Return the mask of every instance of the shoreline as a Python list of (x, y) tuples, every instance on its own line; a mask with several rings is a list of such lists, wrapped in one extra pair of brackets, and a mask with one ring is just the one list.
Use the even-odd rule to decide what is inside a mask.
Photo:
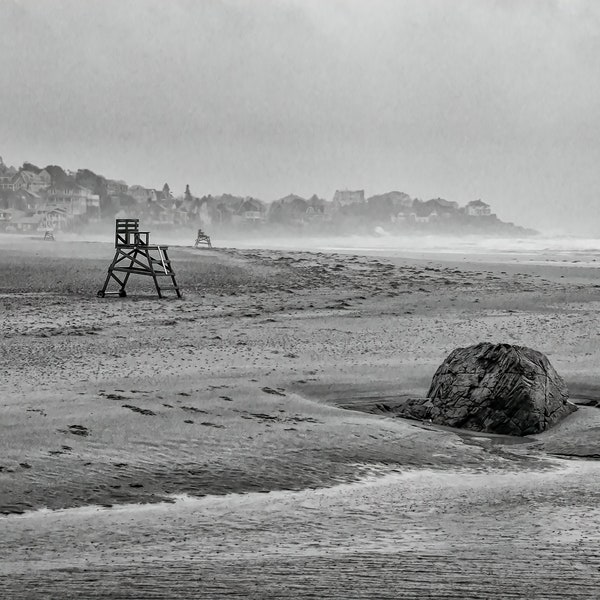
[[(273, 489), (263, 492), (250, 491), (232, 492), (224, 494), (207, 494), (199, 496), (187, 494), (172, 494), (164, 499), (151, 502), (139, 502), (110, 505), (94, 504), (53, 509), (43, 507), (12, 514), (0, 514), (0, 523), (15, 520), (21, 521), (29, 519), (52, 519), (89, 518), (100, 513), (105, 516), (142, 512), (178, 511), (182, 508), (200, 509), (206, 504), (215, 506), (225, 502), (248, 502), (268, 500), (276, 501), (313, 492), (337, 494), (372, 486), (382, 486), (425, 475), (436, 476), (468, 476), (485, 478), (491, 476), (512, 475), (520, 475), (523, 471), (521, 466), (516, 464), (495, 470), (484, 470), (476, 468), (442, 468), (408, 467), (402, 470), (397, 466), (372, 463), (354, 465), (362, 474), (353, 480), (341, 481), (331, 485), (293, 489)], [(578, 460), (572, 457), (553, 456), (548, 459), (545, 468), (530, 470), (534, 473), (558, 476), (586, 469), (577, 463), (591, 463), (589, 470), (596, 471), (596, 461)], [(490, 434), (481, 434), (484, 438)]]

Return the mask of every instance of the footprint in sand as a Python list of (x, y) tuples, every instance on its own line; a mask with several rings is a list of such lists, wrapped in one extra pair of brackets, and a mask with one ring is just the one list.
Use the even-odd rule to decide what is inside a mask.
[(148, 416), (155, 416), (156, 414), (155, 412), (149, 409), (145, 409), (132, 405), (127, 404), (123, 404), (122, 407), (127, 408), (137, 413)]
[(71, 433), (75, 435), (82, 436), (86, 437), (89, 436), (90, 432), (85, 426), (79, 425), (70, 425), (68, 426), (69, 430), (69, 433)]
[(123, 400), (130, 399), (128, 398), (130, 397), (115, 393), (110, 393), (106, 394), (101, 392), (100, 395), (105, 397), (106, 399), (113, 400), (119, 400), (117, 401)]
[(207, 411), (200, 409), (196, 407), (190, 406), (181, 406), (181, 409), (190, 412), (207, 414)]
[(274, 389), (269, 387), (263, 387), (262, 390), (263, 392), (274, 395), (283, 396), (285, 397), (286, 395), (283, 390), (283, 388)]

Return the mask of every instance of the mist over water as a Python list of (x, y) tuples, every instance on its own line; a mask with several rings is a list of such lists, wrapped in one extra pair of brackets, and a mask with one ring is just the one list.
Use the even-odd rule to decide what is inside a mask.
[[(545, 264), (569, 264), (573, 266), (597, 266), (600, 262), (600, 238), (563, 236), (493, 237), (481, 235), (450, 236), (438, 235), (389, 235), (384, 232), (378, 235), (325, 236), (270, 236), (261, 234), (247, 235), (230, 233), (212, 236), (214, 249), (223, 248), (318, 252), (371, 255), (382, 257), (433, 258), (442, 259), (446, 257), (454, 260), (461, 257), (470, 260), (485, 262)], [(151, 243), (192, 248), (196, 237), (188, 230), (156, 231), (151, 233)], [(113, 242), (114, 238), (112, 232), (100, 231), (78, 234), (60, 234), (60, 241)]]
[(563, 263), (567, 262), (583, 266), (600, 262), (600, 238), (558, 237), (528, 237), (520, 238), (492, 237), (480, 235), (456, 236), (428, 235), (380, 235), (364, 236), (353, 236), (264, 238), (237, 238), (229, 237), (213, 240), (213, 245), (243, 249), (256, 248), (279, 250), (321, 252), (364, 254), (394, 257), (435, 257), (442, 258), (446, 256), (454, 258), (461, 256), (474, 260), (497, 262)]

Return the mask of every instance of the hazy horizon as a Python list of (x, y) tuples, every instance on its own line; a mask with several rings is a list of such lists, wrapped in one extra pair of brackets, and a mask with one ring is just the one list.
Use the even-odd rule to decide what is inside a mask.
[(0, 64), (6, 82), (1, 91), (0, 154), (8, 164), (58, 164), (68, 169), (89, 168), (108, 177), (159, 188), (166, 182), (178, 193), (189, 183), (195, 195), (228, 193), (253, 196), (270, 201), (290, 193), (331, 198), (336, 188), (365, 189), (368, 196), (396, 189), (425, 200), (440, 196), (464, 204), (479, 197), (491, 205), (500, 218), (545, 231), (591, 235), (598, 229), (594, 211), (600, 180), (600, 153), (596, 134), (600, 126), (600, 61), (600, 5), (590, 1), (566, 0), (369, 0), (214, 0), (198, 2), (191, 0), (1, 0), (0, 19), (5, 25), (0, 42)]

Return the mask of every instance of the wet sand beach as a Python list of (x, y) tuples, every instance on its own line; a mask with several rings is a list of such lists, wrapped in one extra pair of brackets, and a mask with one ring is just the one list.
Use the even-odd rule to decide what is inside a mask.
[(596, 598), (600, 556), (597, 549), (600, 538), (600, 510), (597, 505), (598, 463), (562, 463), (550, 472), (537, 472), (525, 477), (520, 472), (478, 473), (463, 470), (445, 471), (420, 470), (374, 478), (370, 481), (317, 490), (185, 499), (175, 504), (57, 512), (53, 514), (35, 513), (13, 519), (5, 543), (16, 549), (3, 564), (1, 584), (16, 598), (457, 598)]
[(544, 352), (567, 381), (573, 397), (595, 400), (598, 387), (599, 278), (593, 268), (573, 265), (511, 265), (444, 258), (407, 258), (293, 251), (171, 248), (171, 255), (185, 299), (158, 301), (150, 288), (134, 282), (128, 298), (96, 298), (113, 251), (109, 243), (42, 242), (9, 236), (0, 239), (0, 431), (0, 596), (12, 598), (593, 598), (599, 574), (597, 458), (600, 454), (600, 408), (583, 407), (551, 431), (514, 444), (488, 436), (469, 436), (392, 416), (384, 408), (409, 395), (425, 395), (434, 370), (452, 349), (481, 341), (520, 343)]

